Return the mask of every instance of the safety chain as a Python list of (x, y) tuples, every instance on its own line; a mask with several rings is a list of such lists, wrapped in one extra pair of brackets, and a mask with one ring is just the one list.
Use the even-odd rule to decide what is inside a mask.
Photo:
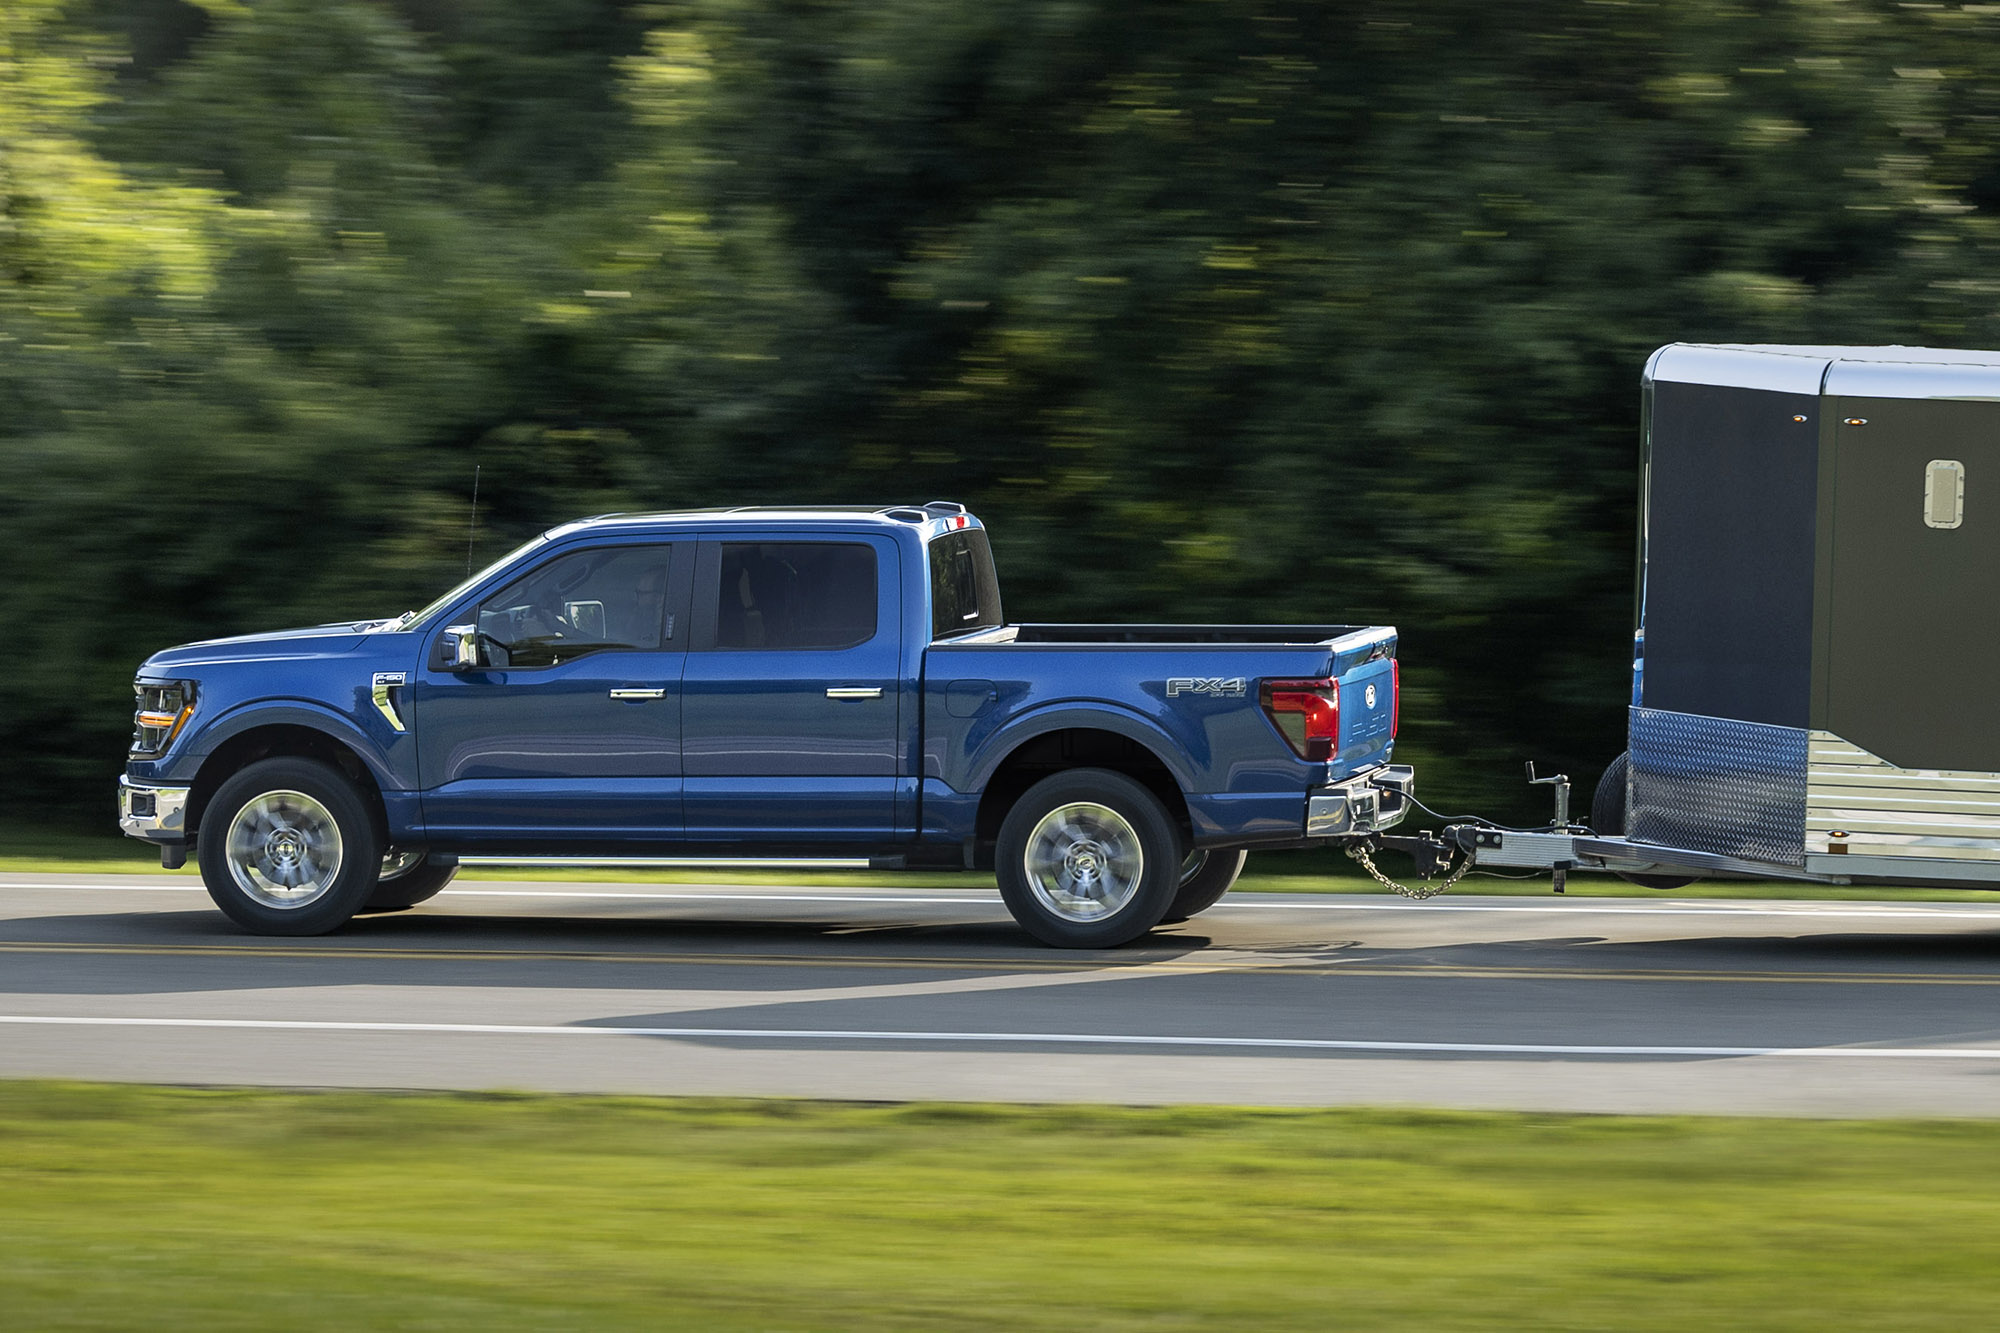
[(1474, 859), (1469, 852), (1462, 852), (1460, 865), (1447, 877), (1434, 885), (1408, 886), (1391, 879), (1374, 865), (1371, 853), (1365, 843), (1354, 843), (1346, 847), (1346, 855), (1357, 861), (1374, 880), (1395, 893), (1414, 900), (1426, 900), (1446, 892), (1470, 870)]

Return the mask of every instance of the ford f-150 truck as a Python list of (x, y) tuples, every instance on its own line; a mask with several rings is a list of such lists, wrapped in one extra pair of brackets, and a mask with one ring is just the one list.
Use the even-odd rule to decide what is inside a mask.
[(437, 894), (463, 862), (688, 864), (748, 860), (993, 869), (1009, 909), (1030, 934), (1059, 947), (1111, 947), (1212, 906), (1236, 878), (1248, 849), (1363, 837), (1401, 820), (1414, 786), (1410, 768), (1391, 764), (1400, 690), (1393, 628), (1332, 625), (1120, 626), (1006, 624), (985, 529), (959, 504), (881, 508), (760, 508), (600, 516), (551, 529), (422, 609), (394, 618), (199, 642), (154, 654), (138, 670), (136, 733), (119, 794), (121, 829), (158, 845), (169, 868), (194, 855), (214, 902), (244, 929), (283, 936), (329, 932), (359, 913), (402, 910)]

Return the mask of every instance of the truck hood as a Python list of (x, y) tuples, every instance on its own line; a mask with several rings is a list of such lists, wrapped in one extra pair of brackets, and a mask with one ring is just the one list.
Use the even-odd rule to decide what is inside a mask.
[(204, 664), (330, 656), (351, 652), (384, 622), (364, 622), (341, 622), (309, 627), (200, 641), (177, 646), (155, 653), (142, 664), (141, 674), (159, 674), (163, 671)]

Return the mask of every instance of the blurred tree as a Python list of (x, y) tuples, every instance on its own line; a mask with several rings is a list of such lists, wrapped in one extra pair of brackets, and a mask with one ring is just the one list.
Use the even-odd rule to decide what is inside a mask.
[(1551, 6), (1483, 0), (1215, 0), (1198, 6), (1154, 0), (683, 0), (654, 4), (438, 0), (21, 0), (0, 10), (0, 339), (0, 521), (0, 607), (38, 673), (0, 712), (0, 738), (17, 752), (0, 792), (97, 811), (122, 746), (132, 661), (175, 639), (411, 606), (462, 567), (470, 472), (483, 467), (484, 554), (581, 511), (744, 501), (966, 499), (990, 519), (1018, 618), (1390, 620), (1405, 632), (1406, 734), (1440, 799), (1538, 815), (1511, 777), (1530, 756), (1589, 780), (1619, 746), (1628, 655), (1639, 367), (1654, 346), (1677, 339), (1993, 344), (2000, 184), (2000, 17), (1977, 5), (1798, 0), (1752, 8), (1717, 0)]

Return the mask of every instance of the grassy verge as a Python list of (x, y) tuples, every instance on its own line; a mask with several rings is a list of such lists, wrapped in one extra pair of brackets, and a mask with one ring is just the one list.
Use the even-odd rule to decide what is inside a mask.
[(0, 1310), (19, 1328), (348, 1329), (362, 1327), (1017, 1330), (1023, 1328), (1826, 1329), (1959, 1329), (1986, 1326), (2000, 1289), (1989, 1238), (2000, 1226), (2000, 1126), (1204, 1109), (1027, 1108), (209, 1091), (0, 1083)]

